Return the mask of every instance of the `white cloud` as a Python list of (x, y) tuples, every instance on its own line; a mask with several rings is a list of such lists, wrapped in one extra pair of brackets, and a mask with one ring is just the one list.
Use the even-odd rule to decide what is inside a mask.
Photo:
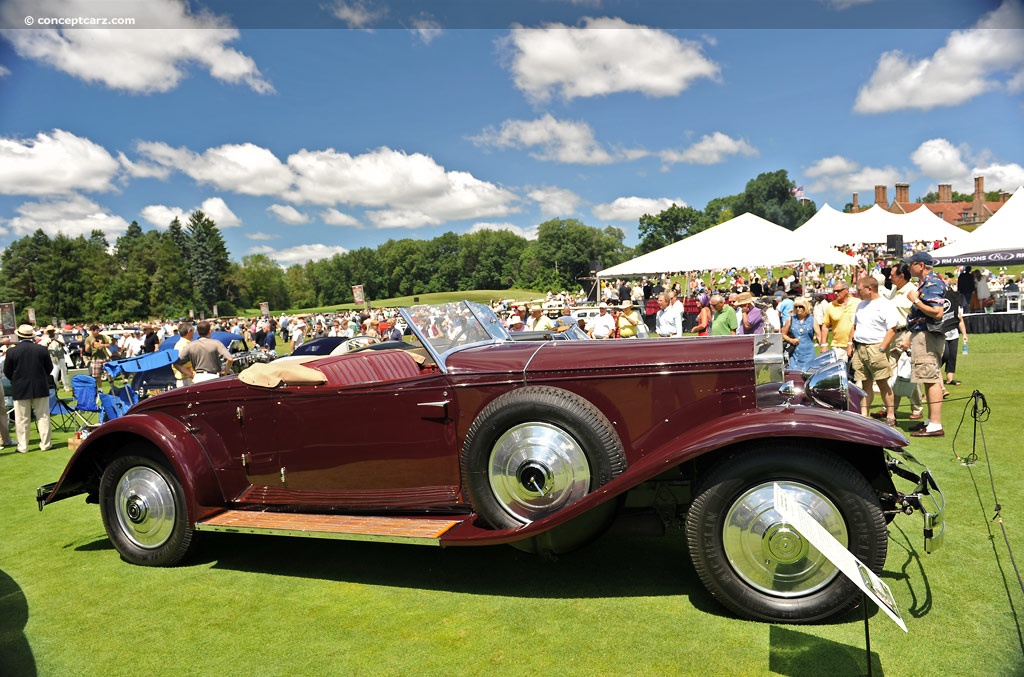
[(353, 226), (357, 227), (361, 225), (357, 219), (334, 208), (328, 208), (320, 213), (320, 217), (323, 222), (328, 225), (339, 226)]
[(256, 246), (249, 249), (248, 254), (264, 254), (285, 267), (297, 264), (303, 264), (310, 261), (328, 258), (349, 252), (344, 247), (319, 244), (306, 244), (279, 250), (266, 246)]
[(984, 93), (1003, 88), (1013, 91), (1021, 85), (1024, 66), (1024, 28), (1024, 10), (1017, 0), (1007, 0), (997, 9), (981, 18), (974, 28), (952, 32), (945, 43), (929, 58), (915, 59), (896, 50), (883, 53), (870, 79), (858, 92), (854, 110), (861, 113), (880, 113), (908, 109), (928, 110), (940, 106), (956, 106)]
[(680, 199), (658, 198), (644, 198), (633, 196), (616, 198), (612, 203), (595, 205), (592, 212), (595, 217), (603, 221), (638, 221), (640, 217), (646, 214), (656, 215), (669, 208), (674, 204), (680, 207), (684, 207), (688, 204)]
[(127, 176), (134, 178), (149, 178), (166, 179), (170, 174), (171, 169), (169, 167), (143, 162), (135, 162), (126, 157), (123, 152), (118, 152), (118, 161), (124, 169)]
[(533, 226), (529, 228), (525, 228), (509, 223), (477, 222), (466, 232), (471, 233), (479, 232), (485, 230), (492, 230), (496, 231), (501, 230), (508, 231), (525, 238), (529, 240), (533, 240), (537, 239), (538, 226)]
[(518, 210), (513, 204), (517, 198), (512, 192), (476, 178), (467, 172), (447, 171), (428, 156), (419, 153), (409, 154), (384, 147), (356, 157), (330, 149), (322, 151), (301, 150), (288, 158), (288, 166), (295, 175), (295, 189), (286, 196), (287, 201), (328, 206), (340, 204), (382, 208), (366, 214), (377, 227), (403, 227), (412, 228), (443, 223), (447, 221), (506, 215)]
[(430, 18), (424, 17), (420, 17), (411, 22), (413, 34), (424, 44), (428, 45), (441, 36), (443, 31), (440, 23)]
[(140, 210), (140, 216), (149, 223), (159, 228), (166, 228), (177, 217), (184, 228), (191, 214), (198, 209), (214, 221), (219, 228), (227, 228), (240, 226), (242, 222), (219, 196), (206, 199), (200, 206), (186, 210), (179, 207), (171, 207), (163, 205), (149, 205)]
[(3, 223), (3, 230), (15, 236), (29, 235), (39, 229), (51, 236), (61, 233), (69, 237), (89, 236), (93, 230), (99, 230), (109, 237), (115, 237), (127, 230), (128, 224), (122, 217), (114, 215), (90, 200), (80, 195), (74, 195), (64, 199), (25, 203), (16, 208), (17, 216)]
[(534, 120), (505, 120), (499, 129), (487, 128), (479, 135), (470, 139), (477, 146), (501, 148), (530, 148), (539, 149), (530, 155), (538, 160), (585, 164), (605, 164), (624, 159), (630, 160), (645, 156), (647, 151), (637, 149), (608, 152), (595, 138), (593, 130), (587, 123), (558, 120), (548, 113), (541, 118)]
[(698, 43), (678, 39), (666, 32), (632, 24), (617, 18), (584, 18), (579, 28), (553, 23), (539, 29), (515, 28), (501, 43), (510, 53), (510, 67), (516, 86), (533, 101), (545, 102), (555, 94), (566, 100), (607, 95), (619, 92), (634, 91), (650, 96), (674, 96), (685, 90), (698, 78), (718, 79), (720, 67), (704, 56)]
[(814, 180), (806, 186), (806, 194), (827, 194), (835, 196), (841, 196), (844, 200), (855, 192), (860, 193), (862, 205), (870, 204), (873, 200), (875, 185), (893, 186), (896, 182), (907, 181), (906, 171), (889, 166), (883, 168), (863, 167), (856, 162), (840, 156), (831, 156), (818, 161), (808, 170), (804, 172), (805, 176)]
[(291, 170), (268, 150), (250, 143), (225, 145), (208, 149), (200, 155), (185, 148), (174, 148), (162, 142), (139, 142), (136, 147), (139, 153), (158, 165), (177, 169), (197, 181), (210, 184), (219, 189), (249, 195), (281, 195), (288, 189), (293, 179)]
[(372, 2), (356, 0), (355, 2), (345, 2), (341, 0), (337, 0), (330, 8), (333, 15), (344, 22), (351, 28), (365, 29), (388, 15), (387, 7), (379, 7)]
[(76, 191), (103, 192), (113, 189), (112, 180), (119, 170), (120, 164), (107, 150), (91, 141), (61, 129), (56, 129), (51, 133), (39, 132), (34, 139), (0, 138), (0, 194), (36, 196), (71, 193)]
[(526, 196), (537, 202), (543, 215), (551, 217), (568, 217), (575, 213), (580, 202), (580, 196), (570, 190), (551, 187), (545, 187), (532, 190)]
[(278, 220), (289, 225), (298, 225), (308, 223), (310, 219), (309, 216), (288, 205), (274, 204), (265, 209)]
[(8, 76), (11, 72), (9, 69), (2, 65), (0, 65), (0, 78)]
[[(136, 93), (165, 92), (174, 89), (186, 75), (185, 69), (190, 65), (200, 65), (215, 79), (234, 84), (244, 84), (259, 93), (270, 93), (274, 89), (264, 78), (251, 58), (226, 46), (239, 38), (239, 32), (224, 19), (207, 12), (190, 14), (188, 3), (172, 0), (151, 0), (145, 3), (132, 3), (131, 12), (139, 26), (157, 26), (161, 28), (133, 29), (78, 28), (62, 29), (40, 28), (7, 30), (2, 32), (22, 57), (41, 61), (82, 80), (101, 83), (111, 88)], [(25, 16), (92, 16), (96, 14), (96, 4), (91, 0), (11, 0), (0, 7), (0, 23), (19, 26)]]
[(814, 165), (803, 172), (806, 177), (813, 178), (838, 174), (848, 174), (856, 171), (859, 167), (857, 163), (841, 156), (837, 155), (818, 160)]
[(759, 154), (758, 150), (742, 139), (734, 139), (723, 133), (717, 131), (710, 135), (705, 135), (696, 143), (682, 151), (672, 149), (661, 151), (659, 157), (665, 165), (680, 163), (709, 165), (722, 163), (734, 155), (755, 156)]
[[(1024, 185), (1024, 167), (1017, 163), (1007, 163), (1003, 164), (993, 164), (974, 168), (973, 176), (983, 176), (985, 180), (985, 190), (994, 190), (1001, 189), (1012, 193), (1020, 186)], [(970, 192), (973, 192), (973, 183), (970, 188)]]
[(962, 156), (963, 149), (956, 147), (946, 139), (931, 139), (921, 144), (911, 155), (911, 159), (925, 176), (932, 177), (938, 183), (956, 182), (961, 183), (970, 175), (970, 171)]
[(271, 234), (259, 232), (255, 232), (251, 233), (246, 233), (244, 234), (247, 239), (258, 241), (267, 241), (279, 238), (279, 236)]
[(235, 215), (222, 198), (218, 197), (214, 197), (208, 199), (203, 202), (199, 209), (215, 222), (219, 228), (227, 228), (240, 226), (243, 222)]
[(874, 3), (878, 0), (819, 0), (823, 4), (834, 9), (841, 11), (849, 8), (855, 6)]
[(167, 228), (176, 217), (183, 226), (187, 220), (187, 215), (183, 209), (174, 207), (170, 207), (163, 205), (149, 205), (144, 207), (140, 212), (140, 216), (149, 223), (159, 228)]

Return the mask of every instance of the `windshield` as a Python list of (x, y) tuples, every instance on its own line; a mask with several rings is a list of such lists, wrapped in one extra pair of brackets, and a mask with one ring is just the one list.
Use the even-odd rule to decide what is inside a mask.
[(419, 339), (434, 355), (435, 360), (443, 368), (444, 356), (454, 350), (470, 345), (509, 340), (508, 334), (500, 321), (490, 308), (478, 303), (463, 301), (434, 305), (419, 305), (401, 309), (401, 313)]

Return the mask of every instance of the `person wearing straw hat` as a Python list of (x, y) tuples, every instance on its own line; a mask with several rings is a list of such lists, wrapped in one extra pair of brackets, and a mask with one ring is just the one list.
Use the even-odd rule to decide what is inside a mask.
[(737, 334), (764, 334), (764, 322), (761, 310), (754, 305), (752, 293), (748, 292), (744, 292), (739, 294), (736, 300), (736, 306), (739, 310), (737, 317), (738, 321)]
[(631, 300), (627, 298), (621, 302), (621, 306), (617, 321), (618, 336), (621, 338), (635, 338), (638, 336), (639, 326), (642, 321), (638, 312), (635, 311)]
[(15, 416), (17, 443), (17, 452), (22, 453), (28, 452), (29, 433), (32, 415), (35, 414), (40, 438), (40, 449), (44, 451), (51, 448), (51, 434), (49, 396), (53, 364), (47, 349), (42, 345), (35, 343), (35, 334), (31, 325), (25, 324), (19, 326), (16, 332), (19, 342), (7, 351), (2, 373), (11, 381), (11, 392), (15, 407)]

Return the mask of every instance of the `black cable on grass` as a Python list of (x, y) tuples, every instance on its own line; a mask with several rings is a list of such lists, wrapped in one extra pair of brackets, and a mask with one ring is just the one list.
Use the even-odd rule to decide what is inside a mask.
[[(1024, 580), (1017, 565), (1001, 513), (1001, 505), (998, 498), (994, 482), (994, 476), (981, 424), (989, 420), (991, 411), (983, 394), (979, 390), (974, 390), (968, 399), (963, 412), (952, 442), (953, 452), (958, 461), (967, 466), (973, 465), (978, 457), (976, 450), (980, 434), (984, 454), (994, 502), (994, 514), (990, 522), (998, 520), (1013, 569), (1022, 592), (1024, 594)], [(956, 440), (969, 411), (974, 425), (971, 452), (963, 458), (956, 451)]]

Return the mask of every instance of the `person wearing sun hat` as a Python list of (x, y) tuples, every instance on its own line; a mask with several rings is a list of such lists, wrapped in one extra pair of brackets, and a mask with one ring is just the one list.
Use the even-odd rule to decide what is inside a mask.
[(635, 338), (638, 336), (639, 326), (642, 321), (639, 314), (634, 308), (631, 299), (624, 299), (620, 305), (620, 312), (618, 316), (617, 323), (618, 334), (620, 338)]
[(40, 438), (40, 449), (44, 451), (51, 448), (51, 437), (49, 393), (52, 382), (50, 375), (53, 369), (53, 364), (47, 349), (34, 341), (35, 335), (32, 325), (24, 324), (19, 326), (16, 332), (19, 342), (7, 351), (2, 373), (11, 381), (11, 394), (14, 401), (17, 444), (17, 452), (24, 453), (28, 451), (29, 433), (32, 415), (35, 414)]
[(764, 334), (764, 320), (760, 309), (755, 306), (752, 294), (748, 291), (739, 294), (735, 303), (739, 311), (737, 315), (738, 323), (737, 334)]

